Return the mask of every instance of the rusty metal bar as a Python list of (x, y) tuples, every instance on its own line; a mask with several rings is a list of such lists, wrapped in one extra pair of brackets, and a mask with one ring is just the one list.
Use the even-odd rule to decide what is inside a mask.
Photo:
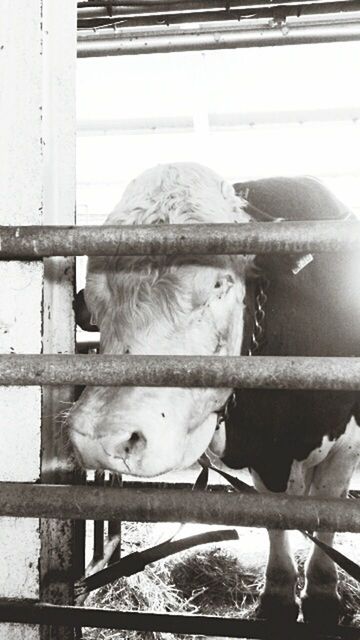
[(156, 356), (100, 355), (95, 357), (91, 355), (23, 355), (0, 355), (0, 385), (31, 385), (84, 384), (94, 386), (205, 387), (289, 389), (307, 389), (360, 390), (360, 357), (297, 357), (243, 356), (237, 357), (205, 356)]
[(285, 529), (315, 530), (360, 532), (360, 509), (357, 501), (337, 498), (318, 499), (276, 494), (229, 493), (225, 494), (172, 489), (156, 491), (145, 488), (136, 490), (65, 485), (43, 485), (2, 482), (0, 486), (0, 512), (2, 516), (19, 517), (39, 517), (63, 519), (117, 519), (144, 522), (185, 522)]
[(63, 226), (30, 226), (0, 227), (0, 259), (34, 258), (55, 255), (143, 255), (165, 254), (170, 255), (182, 254), (186, 255), (207, 254), (240, 254), (329, 252), (341, 252), (360, 248), (360, 221), (348, 221), (331, 220), (327, 221), (283, 222), (275, 224), (264, 223), (234, 224), (197, 224), (195, 233), (193, 224), (188, 225), (90, 226), (67, 227)]
[(104, 35), (80, 31), (78, 38), (78, 58), (100, 56), (174, 52), (185, 51), (230, 49), (246, 47), (258, 47), (333, 42), (355, 41), (360, 39), (360, 22), (358, 17), (350, 17), (343, 19), (340, 13), (337, 18), (331, 18), (311, 20), (292, 18), (287, 18), (285, 28), (282, 20), (279, 25), (274, 21), (263, 19), (255, 21), (248, 20), (241, 22), (236, 26), (223, 25), (209, 28), (205, 26), (189, 29), (185, 27), (161, 27), (143, 29), (139, 27)]
[[(110, 628), (115, 629), (177, 633), (179, 634), (239, 638), (255, 638), (264, 639), (282, 637), (284, 630), (284, 624), (282, 620), (277, 623), (270, 623), (263, 620), (244, 620), (237, 618), (224, 618), (212, 616), (198, 616), (178, 614), (162, 614), (115, 611), (107, 609), (61, 606), (51, 605), (34, 602), (10, 600), (1, 600), (0, 605), (0, 622), (6, 622), (34, 624), (61, 625), (65, 619), (69, 625), (80, 627)], [(319, 625), (315, 626), (303, 623), (290, 623), (285, 626), (286, 637), (296, 640), (325, 640), (331, 638), (346, 640), (359, 640), (359, 628), (338, 626), (326, 627), (326, 631), (321, 630)]]

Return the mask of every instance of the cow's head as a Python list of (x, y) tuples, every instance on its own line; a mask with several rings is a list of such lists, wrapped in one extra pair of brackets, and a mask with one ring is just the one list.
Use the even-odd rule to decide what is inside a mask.
[[(85, 297), (90, 313), (100, 329), (102, 353), (114, 354), (181, 355), (239, 355), (242, 338), (245, 260), (242, 256), (152, 256), (148, 257), (99, 257), (89, 259)], [(231, 390), (208, 388), (87, 387), (70, 413), (69, 422), (72, 441), (84, 465), (88, 468), (103, 469), (143, 476), (150, 476), (191, 465), (203, 452), (212, 438), (216, 424), (215, 412), (223, 405)], [(107, 224), (215, 223), (244, 222), (248, 219), (231, 186), (207, 168), (189, 162), (159, 166), (144, 173), (129, 185), (120, 203), (107, 220)]]

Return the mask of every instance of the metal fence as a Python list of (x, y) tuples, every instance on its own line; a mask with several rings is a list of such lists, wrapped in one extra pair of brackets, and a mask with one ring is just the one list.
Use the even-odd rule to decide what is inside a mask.
[[(266, 495), (210, 493), (202, 494), (177, 489), (131, 488), (92, 486), (24, 484), (2, 482), (0, 486), (0, 515), (13, 517), (87, 520), (184, 521), (288, 529), (330, 530), (360, 532), (360, 513), (355, 500), (305, 498), (282, 495)], [(278, 388), (360, 389), (360, 359), (356, 358), (204, 357), (170, 357), (59, 355), (1, 355), (0, 360), (0, 385), (37, 385), (82, 384), (113, 385), (238, 386)], [(326, 222), (319, 224), (280, 223), (276, 225), (257, 225), (257, 231), (252, 224), (231, 227), (231, 233), (217, 225), (204, 225), (195, 238), (179, 228), (144, 229), (140, 227), (116, 229), (115, 240), (111, 236), (113, 229), (86, 228), (81, 229), (29, 227), (0, 228), (0, 257), (14, 259), (63, 254), (67, 242), (67, 254), (90, 253), (102, 255), (106, 253), (191, 253), (195, 248), (202, 253), (281, 252), (287, 251), (300, 252), (312, 250), (337, 251), (358, 247), (360, 243), (360, 222)], [(7, 600), (0, 602), (0, 621), (61, 625), (106, 627), (236, 637), (269, 637), (271, 627), (265, 622), (176, 615), (114, 612), (84, 608)], [(288, 630), (289, 638), (314, 638), (314, 630), (309, 625), (297, 624)], [(358, 629), (338, 627), (332, 630), (335, 637), (358, 638)], [(317, 628), (316, 637), (322, 637)]]

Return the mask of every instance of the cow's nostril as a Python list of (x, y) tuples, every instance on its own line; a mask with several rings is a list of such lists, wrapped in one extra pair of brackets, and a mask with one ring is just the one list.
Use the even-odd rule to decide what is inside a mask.
[(130, 454), (136, 445), (138, 445), (142, 440), (144, 444), (145, 443), (145, 439), (140, 433), (135, 431), (131, 435), (126, 442), (122, 443), (117, 447), (117, 451), (120, 453)]

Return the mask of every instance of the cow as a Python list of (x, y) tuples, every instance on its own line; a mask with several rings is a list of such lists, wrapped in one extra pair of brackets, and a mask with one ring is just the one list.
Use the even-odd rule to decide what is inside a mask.
[[(324, 254), (302, 258), (271, 256), (204, 256), (90, 257), (84, 298), (94, 323), (100, 329), (100, 352), (114, 354), (237, 355), (248, 352), (254, 319), (254, 297), (259, 282), (266, 282), (264, 339), (258, 346), (255, 355), (360, 355), (359, 325), (360, 297), (356, 291), (356, 270), (360, 265), (357, 257)], [(130, 388), (87, 387), (71, 411), (68, 420), (74, 449), (83, 466), (148, 477), (190, 465), (209, 447), (231, 468), (250, 467), (257, 490), (331, 496), (345, 495), (360, 449), (360, 424), (359, 395), (355, 392), (235, 390), (235, 401), (227, 403), (226, 422), (220, 424), (217, 416), (234, 390), (230, 389)], [(260, 216), (270, 222), (279, 217), (291, 219), (344, 218), (352, 214), (317, 181), (310, 178), (269, 179), (237, 184), (234, 188), (209, 169), (192, 163), (175, 163), (148, 170), (131, 183), (105, 224), (134, 224), (244, 222)], [(285, 531), (270, 531), (270, 553), (258, 616), (287, 620), (298, 617), (299, 606), (294, 595), (297, 573)], [(302, 596), (302, 610), (306, 621), (333, 620), (338, 618), (339, 605), (334, 564), (315, 548), (307, 563), (306, 582)], [(319, 538), (330, 544), (334, 534), (321, 532)]]

